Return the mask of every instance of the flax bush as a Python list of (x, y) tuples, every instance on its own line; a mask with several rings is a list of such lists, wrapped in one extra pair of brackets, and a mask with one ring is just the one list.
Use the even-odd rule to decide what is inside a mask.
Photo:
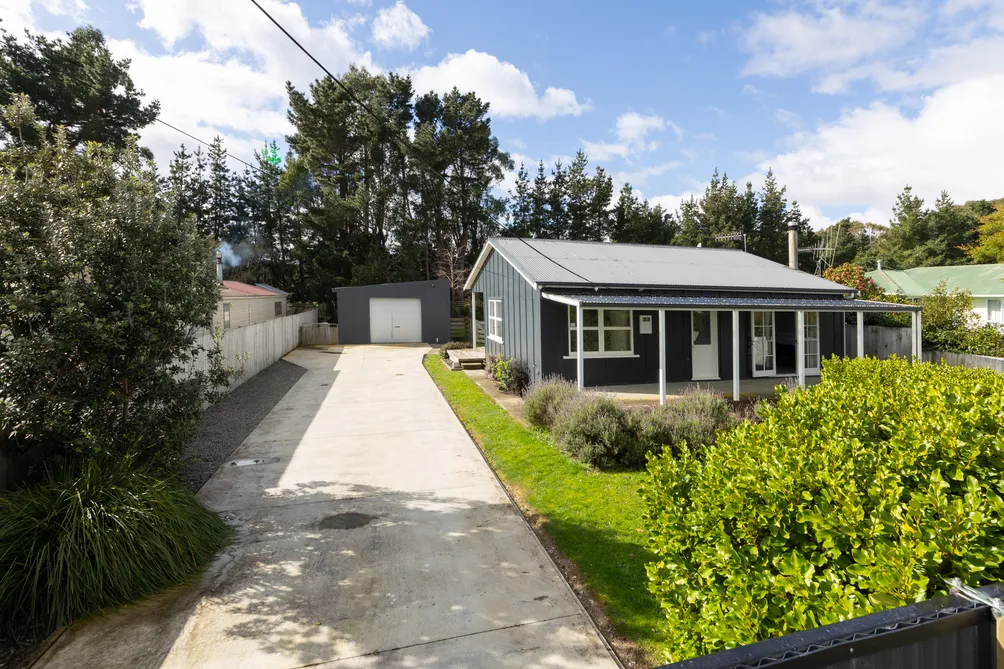
[(686, 451), (651, 458), (643, 491), (651, 549), (658, 559), (647, 566), (651, 589), (666, 613), (668, 657), (675, 660), (784, 634), (927, 598), (945, 589), (944, 578), (955, 576), (973, 585), (1004, 579), (1004, 501), (1004, 376), (993, 371), (870, 359), (825, 362), (820, 385), (780, 394), (776, 405), (762, 409), (762, 422), (743, 424), (724, 434), (698, 458)]
[(551, 429), (558, 414), (565, 404), (574, 398), (578, 391), (575, 383), (557, 376), (553, 376), (530, 385), (525, 395), (523, 406), (524, 414), (529, 424), (546, 429)]
[(128, 457), (114, 463), (89, 460), (78, 466), (69, 466), (31, 487), (0, 495), (0, 629), (28, 625), (51, 628), (101, 609), (133, 601), (185, 580), (231, 540), (231, 529), (214, 513), (203, 507), (191, 492), (175, 481), (165, 481), (136, 466), (135, 459)]

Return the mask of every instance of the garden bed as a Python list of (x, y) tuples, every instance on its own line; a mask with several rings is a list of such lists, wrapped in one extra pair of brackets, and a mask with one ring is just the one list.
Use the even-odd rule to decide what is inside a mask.
[(449, 371), (433, 354), (425, 357), (425, 366), (442, 393), (518, 504), (626, 666), (643, 668), (658, 663), (663, 617), (653, 596), (648, 592), (645, 563), (653, 558), (647, 547), (642, 516), (644, 510), (638, 491), (645, 473), (628, 471), (603, 472), (585, 466), (560, 452), (545, 432), (522, 426), (465, 374)]

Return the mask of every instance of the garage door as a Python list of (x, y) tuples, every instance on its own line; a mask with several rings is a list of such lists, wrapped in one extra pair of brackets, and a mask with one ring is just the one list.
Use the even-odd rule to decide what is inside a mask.
[(416, 343), (421, 342), (421, 300), (417, 298), (370, 298), (370, 342), (375, 343)]

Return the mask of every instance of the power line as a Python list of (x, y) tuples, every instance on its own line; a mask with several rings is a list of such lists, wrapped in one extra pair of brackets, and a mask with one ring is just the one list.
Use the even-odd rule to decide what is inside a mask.
[[(155, 121), (190, 138), (195, 141), (208, 147), (213, 145), (189, 133), (156, 117)], [(232, 154), (228, 150), (227, 156), (234, 159), (252, 169), (261, 172), (260, 168)]]
[[(250, 0), (276, 27), (331, 79), (355, 102), (375, 120), (392, 131), (396, 130), (387, 125), (386, 120), (382, 118), (375, 112), (336, 77), (280, 23), (259, 4), (258, 0)], [(406, 142), (402, 142), (400, 137), (394, 131), (395, 140), (403, 151), (410, 151), (434, 173), (438, 174), (442, 179), (456, 190), (456, 185), (451, 182), (454, 175), (447, 175), (440, 172), (419, 153), (415, 152), (413, 147)]]

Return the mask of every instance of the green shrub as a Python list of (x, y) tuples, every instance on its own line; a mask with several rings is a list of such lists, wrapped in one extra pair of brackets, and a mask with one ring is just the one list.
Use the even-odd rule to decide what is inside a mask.
[(632, 423), (638, 439), (645, 450), (656, 454), (669, 446), (672, 453), (677, 454), (686, 446), (694, 453), (703, 446), (715, 443), (717, 431), (731, 428), (737, 421), (730, 413), (728, 403), (719, 395), (705, 390), (693, 390), (680, 397), (669, 399), (665, 405), (639, 410), (632, 413)]
[(578, 391), (575, 383), (556, 376), (531, 384), (524, 397), (523, 408), (524, 414), (528, 422), (532, 425), (546, 429), (551, 429), (559, 412), (566, 403), (575, 397)]
[(775, 406), (762, 408), (763, 422), (743, 424), (719, 436), (699, 460), (688, 452), (651, 458), (642, 493), (647, 508), (646, 523), (656, 561), (648, 565), (650, 588), (664, 608), (668, 632), (667, 653), (673, 661), (928, 598), (945, 589), (944, 578), (954, 576), (974, 585), (1004, 579), (1004, 503), (999, 495), (1004, 485), (1004, 376), (987, 370), (868, 359), (826, 361), (820, 385), (792, 392), (781, 391)]
[(504, 356), (499, 356), (494, 362), (492, 375), (501, 391), (517, 394), (522, 394), (529, 382), (529, 374), (526, 368), (520, 361)]
[(440, 347), (439, 352), (441, 358), (445, 360), (448, 359), (448, 350), (458, 350), (470, 348), (469, 342), (451, 341)]
[(496, 369), (500, 356), (496, 354), (487, 354), (485, 362), (485, 373), (488, 379), (496, 380)]
[(177, 483), (163, 481), (141, 470), (132, 470), (133, 462), (129, 458), (106, 466), (91, 460), (74, 470), (51, 475), (37, 485), (0, 495), (0, 628), (30, 624), (51, 628), (106, 607), (114, 607), (154, 593), (168, 585), (182, 583), (230, 541), (232, 531), (217, 515), (201, 506), (192, 493)]
[(564, 405), (557, 415), (553, 427), (553, 433), (560, 447), (577, 460), (602, 468), (610, 468), (620, 466), (636, 466), (644, 457), (644, 450), (640, 448), (631, 426), (628, 413), (623, 404), (610, 396), (600, 393), (586, 392), (578, 394)]

